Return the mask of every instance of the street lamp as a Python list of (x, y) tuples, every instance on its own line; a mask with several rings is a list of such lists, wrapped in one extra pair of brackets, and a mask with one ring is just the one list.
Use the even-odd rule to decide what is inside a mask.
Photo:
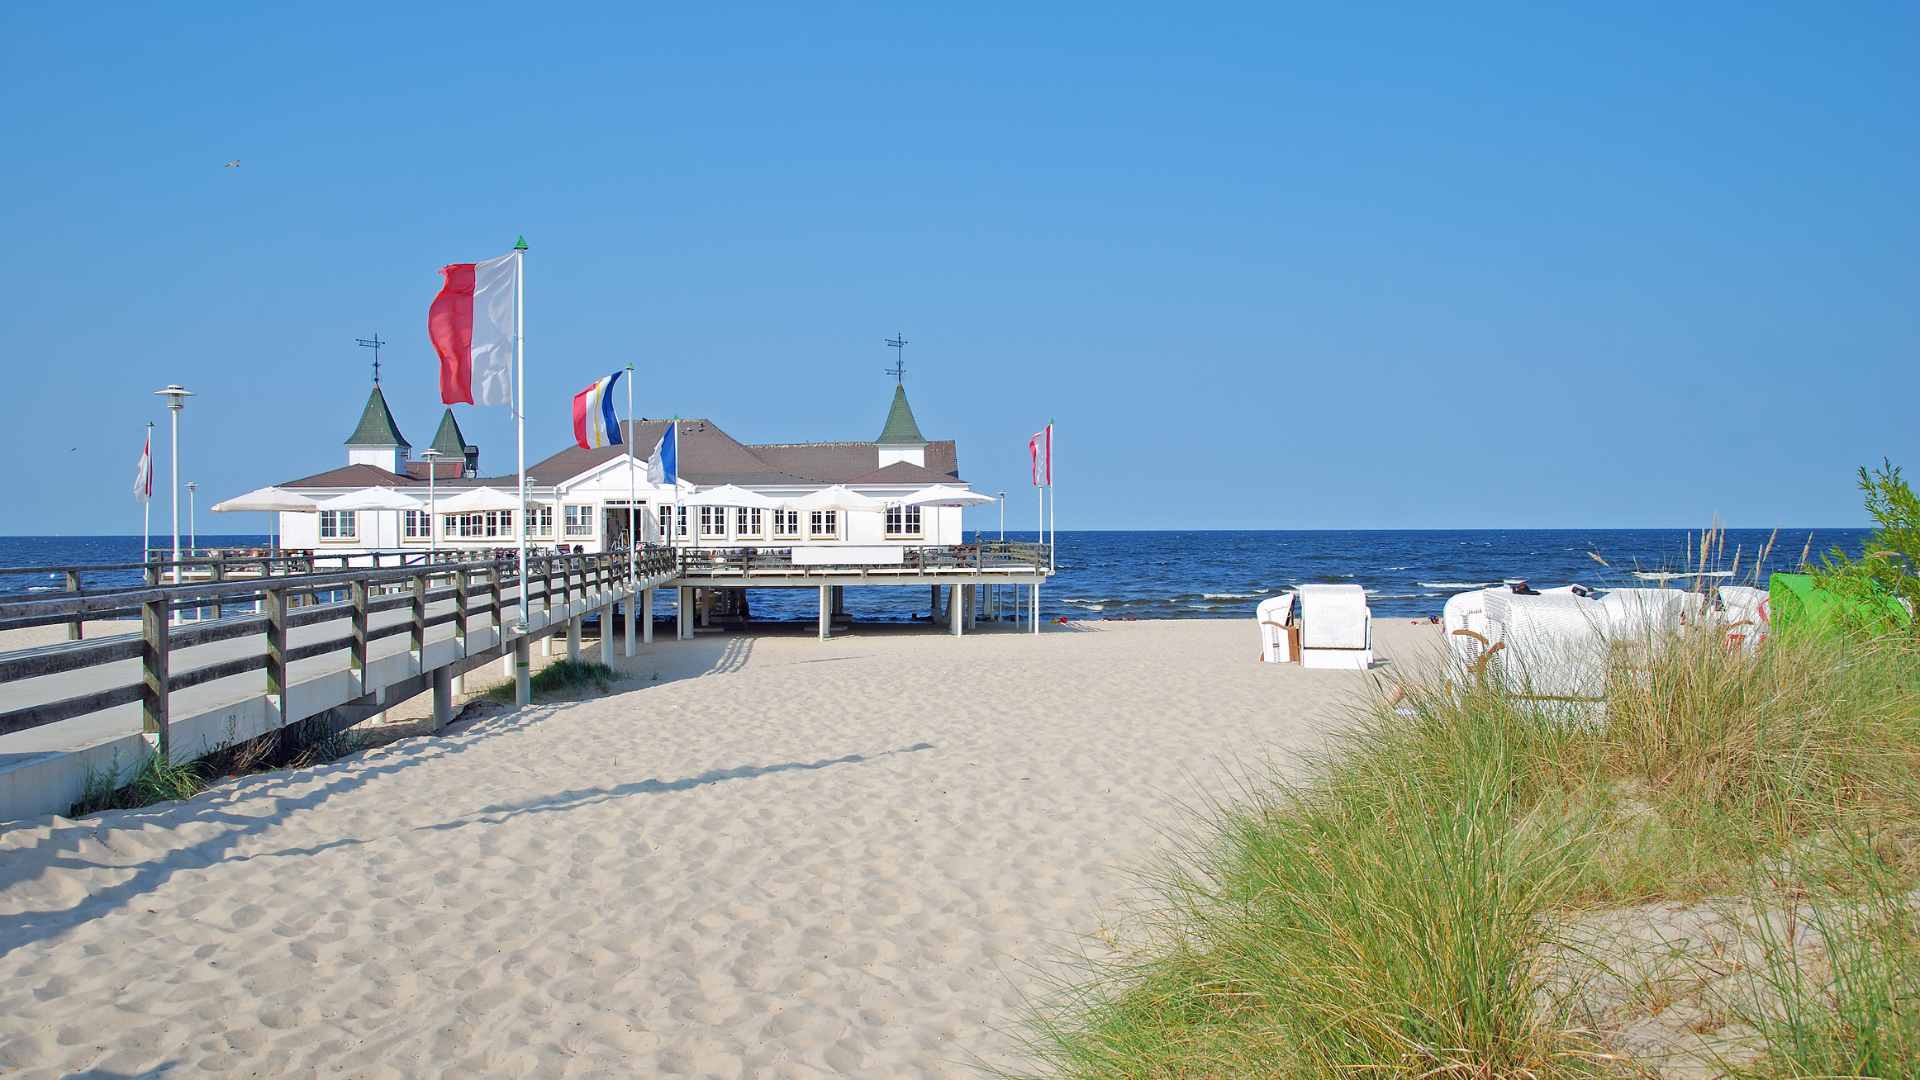
[(189, 536), (188, 551), (190, 558), (197, 550), (197, 528), (195, 524), (195, 493), (197, 489), (197, 482), (188, 481), (185, 486), (188, 493), (189, 525)]
[(427, 526), (430, 546), (430, 563), (432, 554), (437, 553), (437, 519), (435, 485), (437, 470), (437, 460), (446, 455), (434, 449), (429, 448), (421, 452), (421, 458), (427, 462), (429, 479), (429, 505)]
[(180, 578), (179, 564), (181, 557), (179, 519), (179, 419), (186, 399), (194, 394), (177, 384), (170, 384), (154, 393), (167, 399), (167, 406), (171, 419), (172, 455), (172, 474), (170, 489), (173, 574), (176, 584)]
[(996, 494), (999, 501), (1000, 526), (999, 527), (999, 539), (1004, 543), (1005, 537), (1005, 511), (1007, 494), (1005, 491), (1001, 491)]

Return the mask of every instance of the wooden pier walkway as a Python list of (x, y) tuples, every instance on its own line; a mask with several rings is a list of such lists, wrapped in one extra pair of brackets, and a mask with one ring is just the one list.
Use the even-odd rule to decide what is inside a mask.
[[(898, 565), (797, 565), (790, 552), (650, 547), (636, 554), (631, 577), (626, 554), (538, 554), (529, 558), (526, 626), (519, 626), (518, 560), (461, 560), (461, 552), (409, 553), (412, 566), (323, 568), (301, 555), (222, 560), (209, 572), (206, 559), (115, 567), (30, 568), (65, 578), (69, 591), (0, 602), (0, 631), (67, 623), (68, 642), (0, 653), (0, 822), (64, 810), (79, 798), (90, 773), (130, 774), (151, 753), (187, 761), (284, 726), (318, 718), (335, 727), (347, 726), (419, 693), (434, 692), (436, 722), (447, 720), (455, 677), (505, 657), (524, 673), (531, 641), (563, 632), (577, 653), (581, 620), (599, 613), (603, 658), (612, 661), (617, 639), (652, 641), (655, 590), (679, 589), (677, 636), (690, 639), (702, 611), (696, 593), (749, 587), (818, 587), (822, 638), (847, 587), (893, 585), (947, 586), (951, 631), (958, 634), (981, 613), (975, 586), (1027, 585), (1026, 612), (1037, 628), (1038, 588), (1051, 572), (1043, 547), (991, 543), (907, 551)], [(107, 569), (141, 569), (146, 586), (90, 589), (84, 575)], [(82, 641), (85, 620), (139, 617), (141, 631)], [(624, 636), (615, 631), (615, 605), (626, 610)], [(214, 612), (213, 618), (183, 623), (182, 613)]]

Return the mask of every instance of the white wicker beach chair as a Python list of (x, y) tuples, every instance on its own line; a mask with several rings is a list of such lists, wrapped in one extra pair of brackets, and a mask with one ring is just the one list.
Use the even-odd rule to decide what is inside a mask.
[(1370, 611), (1367, 607), (1364, 588), (1356, 584), (1308, 584), (1298, 589), (1301, 627), (1301, 665), (1307, 668), (1368, 669), (1373, 661)]
[(1767, 590), (1746, 586), (1722, 586), (1717, 591), (1720, 607), (1718, 614), (1729, 647), (1738, 647), (1749, 653), (1754, 652), (1770, 633), (1770, 614)]
[[(1453, 594), (1443, 605), (1442, 622), (1446, 642), (1457, 665), (1464, 670), (1472, 668), (1494, 643), (1489, 636), (1486, 612), (1488, 590), (1474, 590)], [(1502, 586), (1500, 591), (1509, 592)]]
[(1705, 615), (1705, 596), (1676, 589), (1640, 588), (1610, 589), (1599, 601), (1608, 608), (1608, 626), (1615, 637), (1647, 639), (1677, 632), (1690, 621), (1697, 622)]
[(1607, 606), (1598, 601), (1569, 594), (1521, 595), (1502, 590), (1490, 590), (1485, 594), (1487, 630), (1483, 636), (1484, 651), (1471, 669), (1473, 677), (1497, 680), (1509, 693), (1542, 712), (1574, 722), (1586, 722), (1603, 713), (1612, 633)]
[(1298, 628), (1294, 622), (1295, 593), (1289, 591), (1262, 601), (1256, 607), (1257, 627), (1260, 633), (1262, 662), (1281, 663), (1297, 659), (1289, 638), (1297, 636)]

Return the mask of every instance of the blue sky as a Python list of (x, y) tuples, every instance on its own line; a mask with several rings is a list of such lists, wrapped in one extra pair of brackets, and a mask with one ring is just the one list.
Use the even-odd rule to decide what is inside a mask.
[[(890, 334), (907, 335), (908, 388), (924, 431), (959, 440), (963, 476), (1026, 507), (1025, 437), (1049, 416), (1058, 422), (1061, 526), (1070, 528), (1592, 526), (1856, 524), (1852, 469), (1886, 455), (1918, 466), (1920, 175), (1920, 9), (1912, 5), (1304, 6), (1109, 5), (534, 7), (348, 5), (280, 10), (8, 4), (0, 13), (0, 209), (11, 399), (0, 441), (17, 481), (11, 532), (137, 532), (139, 510), (127, 493), (143, 423), (165, 418), (150, 390), (176, 380), (199, 392), (185, 418), (186, 471), (208, 500), (337, 465), (369, 385), (362, 335), (390, 338), (385, 385), (406, 435), (424, 446), (440, 411), (424, 321), (442, 263), (487, 257), (528, 236), (529, 455), (564, 447), (572, 392), (633, 359), (642, 415), (708, 415), (745, 441), (873, 438), (886, 413)], [(512, 467), (506, 411), (461, 409), (488, 471)]]

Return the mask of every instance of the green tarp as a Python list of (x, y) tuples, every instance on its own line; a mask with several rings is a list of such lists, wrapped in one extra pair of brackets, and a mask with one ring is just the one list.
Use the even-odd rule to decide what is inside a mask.
[(1799, 630), (1829, 630), (1852, 626), (1906, 625), (1910, 620), (1908, 610), (1893, 597), (1883, 596), (1855, 599), (1818, 586), (1811, 575), (1795, 573), (1773, 573), (1769, 580), (1769, 612), (1771, 625), (1775, 632)]

